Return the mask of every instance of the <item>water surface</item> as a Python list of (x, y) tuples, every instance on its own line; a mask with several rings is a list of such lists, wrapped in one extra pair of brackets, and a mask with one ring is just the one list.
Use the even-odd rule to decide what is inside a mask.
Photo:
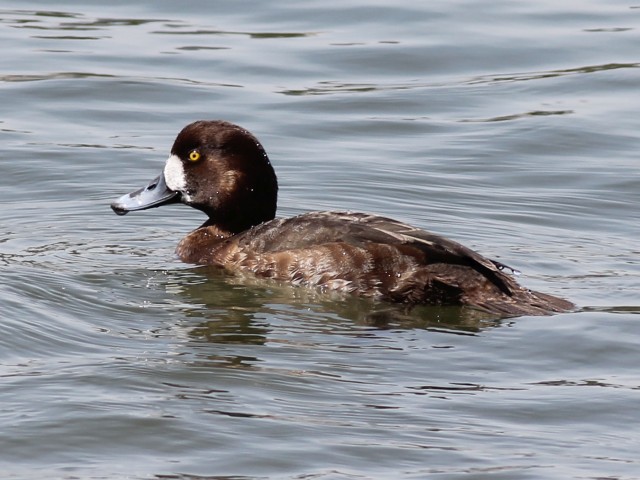
[[(7, 1), (0, 8), (3, 61), (0, 70), (0, 174), (3, 178), (0, 247), (0, 377), (0, 461), (4, 478), (144, 479), (263, 478), (631, 479), (639, 476), (638, 394), (640, 183), (638, 98), (640, 7), (627, 1), (509, 2), (278, 2), (133, 2), (96, 5), (81, 2)], [(500, 320), (452, 308), (420, 308), (406, 315), (386, 316), (375, 303), (231, 278), (178, 262), (172, 250), (183, 235), (204, 220), (199, 213), (179, 205), (116, 218), (107, 206), (114, 198), (144, 184), (159, 173), (175, 135), (185, 124), (200, 118), (221, 118), (244, 125), (261, 139), (280, 177), (279, 213), (284, 216), (320, 209), (348, 209), (385, 214), (447, 236), (520, 270), (523, 285), (572, 299), (582, 310), (552, 317)]]

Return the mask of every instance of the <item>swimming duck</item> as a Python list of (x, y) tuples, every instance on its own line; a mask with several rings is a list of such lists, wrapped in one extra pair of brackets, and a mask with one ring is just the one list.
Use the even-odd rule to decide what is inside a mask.
[(117, 215), (179, 202), (200, 210), (208, 216), (207, 221), (180, 241), (176, 251), (181, 260), (188, 263), (220, 267), (232, 273), (248, 272), (260, 277), (265, 277), (329, 291), (338, 291), (407, 305), (463, 305), (504, 316), (525, 315), (541, 315), (572, 310), (575, 306), (571, 302), (521, 287), (512, 276), (513, 270), (501, 263), (484, 257), (459, 243), (391, 219), (370, 214), (347, 212), (310, 212), (290, 218), (275, 218), (278, 186), (275, 172), (261, 143), (248, 131), (224, 120), (191, 122), (178, 135), (161, 174), (144, 187), (121, 197), (110, 205)]

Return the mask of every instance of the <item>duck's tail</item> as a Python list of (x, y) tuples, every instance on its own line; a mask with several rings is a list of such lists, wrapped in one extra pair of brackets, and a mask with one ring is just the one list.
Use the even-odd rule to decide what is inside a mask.
[(509, 296), (503, 295), (478, 302), (473, 302), (475, 307), (489, 312), (507, 316), (536, 315), (550, 315), (556, 313), (570, 312), (578, 308), (573, 303), (567, 300), (547, 294), (527, 289), (520, 287)]

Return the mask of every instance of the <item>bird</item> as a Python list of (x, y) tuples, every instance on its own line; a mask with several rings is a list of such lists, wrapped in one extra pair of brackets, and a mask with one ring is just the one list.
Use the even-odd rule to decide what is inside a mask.
[(500, 262), (485, 257), (461, 244), (441, 236), (393, 219), (368, 213), (345, 211), (318, 211), (305, 213), (289, 218), (276, 218), (278, 183), (274, 169), (260, 141), (246, 129), (224, 120), (198, 120), (184, 127), (177, 136), (161, 173), (144, 187), (122, 196), (111, 204), (112, 210), (119, 215), (175, 203), (185, 204), (206, 214), (208, 219), (180, 241), (176, 249), (177, 256), (186, 263), (218, 267), (232, 274), (248, 274), (327, 292), (338, 292), (411, 307), (417, 305), (454, 305), (472, 308), (503, 317), (527, 315), (546, 315), (574, 310), (576, 306), (570, 301), (523, 287), (514, 278), (515, 270)]

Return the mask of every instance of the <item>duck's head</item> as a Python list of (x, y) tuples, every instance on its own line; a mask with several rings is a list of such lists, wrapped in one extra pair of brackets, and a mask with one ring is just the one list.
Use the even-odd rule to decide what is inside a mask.
[(117, 215), (124, 215), (129, 212), (180, 202), (200, 210), (208, 215), (211, 223), (230, 233), (237, 233), (275, 217), (278, 189), (276, 176), (266, 153), (259, 141), (248, 131), (234, 124), (218, 121), (197, 121), (186, 126), (177, 136), (162, 173), (145, 187), (124, 195), (110, 205)]

